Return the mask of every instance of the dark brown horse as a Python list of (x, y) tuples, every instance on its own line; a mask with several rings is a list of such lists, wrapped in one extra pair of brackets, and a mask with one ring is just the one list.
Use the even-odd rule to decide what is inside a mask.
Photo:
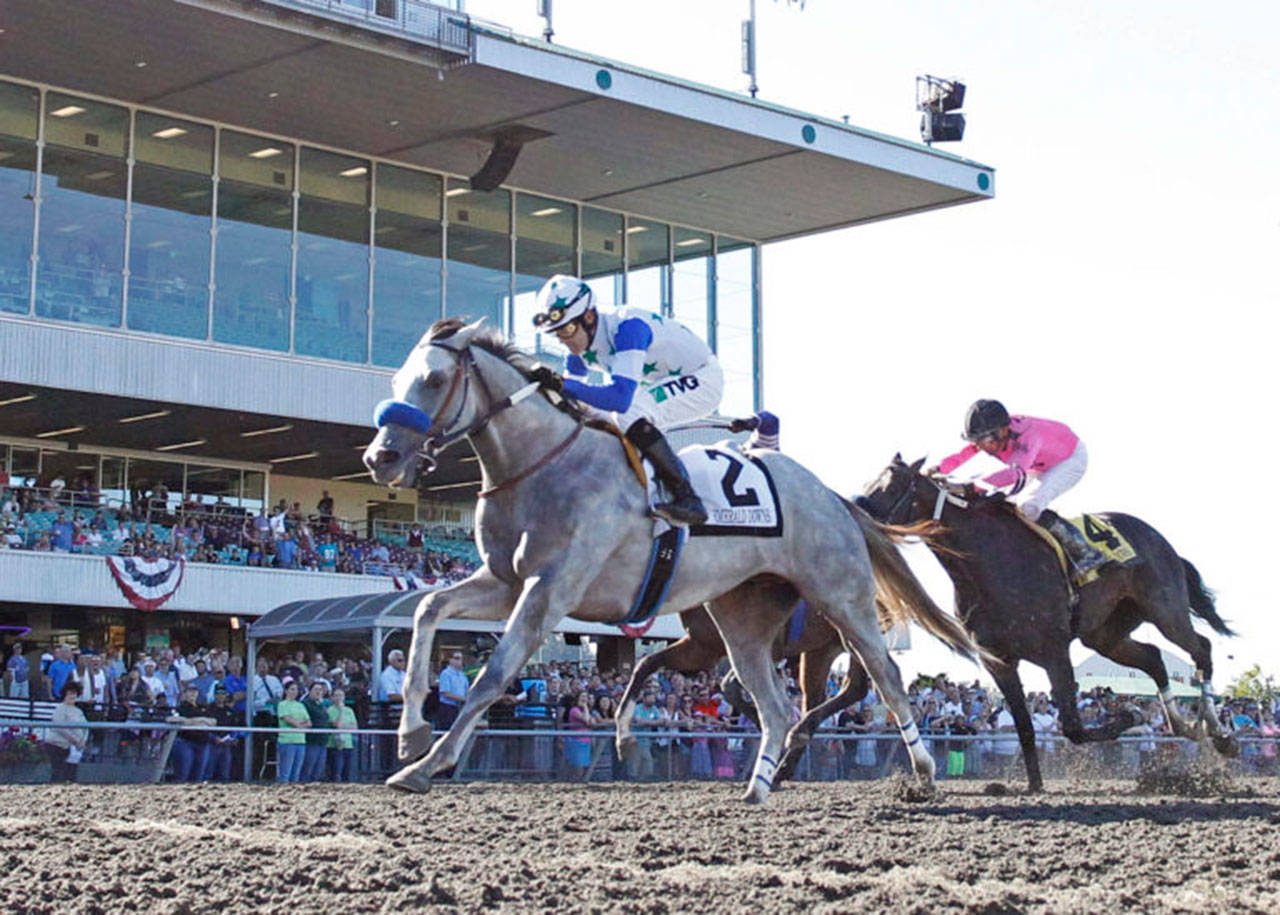
[(1141, 623), (1148, 622), (1190, 655), (1206, 686), (1198, 718), (1220, 752), (1230, 756), (1239, 751), (1235, 741), (1223, 733), (1206, 687), (1213, 672), (1209, 641), (1194, 630), (1189, 613), (1196, 614), (1220, 634), (1233, 634), (1215, 610), (1213, 597), (1193, 565), (1179, 555), (1153, 527), (1125, 513), (1098, 515), (1117, 529), (1137, 552), (1137, 559), (1125, 565), (1103, 567), (1098, 578), (1080, 589), (1074, 609), (1071, 589), (1053, 549), (1003, 499), (984, 497), (971, 486), (960, 487), (919, 473), (924, 459), (909, 465), (897, 456), (857, 502), (878, 520), (899, 525), (935, 521), (921, 536), (953, 581), (959, 615), (980, 646), (991, 655), (982, 660), (1004, 696), (1015, 722), (1032, 791), (1042, 788), (1033, 728), (1016, 668), (1019, 660), (1034, 662), (1048, 673), (1064, 736), (1076, 743), (1112, 739), (1136, 722), (1119, 720), (1094, 728), (1083, 727), (1077, 708), (1077, 688), (1067, 648), (1075, 638), (1109, 659), (1146, 672), (1156, 684), (1171, 727), (1178, 737), (1200, 736), (1177, 711), (1159, 649), (1129, 636)]

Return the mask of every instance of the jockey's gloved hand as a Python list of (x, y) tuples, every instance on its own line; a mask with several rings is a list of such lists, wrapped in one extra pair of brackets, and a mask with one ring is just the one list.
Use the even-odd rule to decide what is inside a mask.
[(532, 370), (530, 374), (531, 378), (536, 381), (544, 388), (559, 393), (563, 393), (563, 377), (547, 366), (539, 365)]
[(738, 433), (755, 430), (760, 422), (757, 416), (741, 418), (732, 420), (729, 426), (729, 432)]

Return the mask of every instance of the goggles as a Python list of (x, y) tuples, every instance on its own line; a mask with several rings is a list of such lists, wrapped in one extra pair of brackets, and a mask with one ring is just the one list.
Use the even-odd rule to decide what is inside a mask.
[(566, 304), (552, 306), (545, 311), (534, 315), (532, 324), (539, 329), (549, 329), (557, 326), (582, 298), (590, 294), (590, 289), (584, 285), (576, 296)]

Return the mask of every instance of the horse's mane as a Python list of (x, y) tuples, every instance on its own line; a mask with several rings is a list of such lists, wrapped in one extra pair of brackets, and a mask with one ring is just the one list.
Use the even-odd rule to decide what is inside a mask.
[[(540, 365), (539, 361), (507, 338), (500, 329), (482, 324), (471, 335), (470, 343), (512, 365), (527, 379), (533, 380), (531, 372)], [(433, 323), (418, 346), (423, 346), (448, 339), (468, 325), (462, 317), (445, 317)], [(577, 419), (585, 415), (576, 402), (563, 397), (551, 398), (546, 389), (541, 392), (560, 409)]]
[[(509, 340), (498, 328), (482, 324), (471, 334), (470, 343), (507, 362), (527, 376), (537, 363), (536, 359)], [(434, 322), (427, 332), (420, 345), (446, 340), (468, 325), (461, 317), (446, 317)]]

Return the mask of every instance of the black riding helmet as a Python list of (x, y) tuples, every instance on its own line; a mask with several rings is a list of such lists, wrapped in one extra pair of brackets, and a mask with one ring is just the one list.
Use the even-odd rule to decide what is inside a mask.
[(969, 407), (966, 416), (963, 437), (972, 442), (999, 431), (1010, 423), (1009, 413), (999, 401), (980, 398)]

